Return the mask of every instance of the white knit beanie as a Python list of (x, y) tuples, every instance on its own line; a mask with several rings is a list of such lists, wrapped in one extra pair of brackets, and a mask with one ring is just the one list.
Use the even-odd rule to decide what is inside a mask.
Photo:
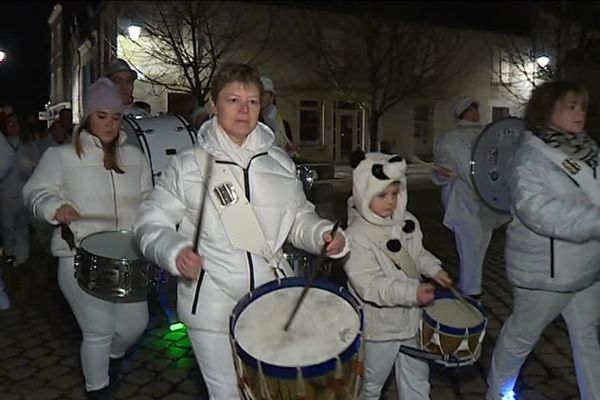
[(459, 120), (461, 114), (465, 111), (473, 104), (479, 105), (478, 101), (469, 96), (460, 96), (455, 98), (453, 103), (452, 110), (452, 114), (453, 118), (457, 121)]
[[(352, 163), (354, 168), (353, 173), (353, 199), (354, 205), (359, 214), (365, 219), (370, 222), (377, 225), (390, 225), (404, 220), (407, 205), (406, 162), (401, 156), (378, 153), (364, 153), (364, 159), (360, 160), (360, 154)], [(400, 183), (397, 206), (392, 219), (384, 219), (373, 212), (370, 208), (370, 204), (373, 198), (384, 191), (390, 184), (396, 182)]]
[(121, 97), (118, 90), (108, 78), (100, 78), (86, 90), (84, 101), (84, 119), (94, 112), (102, 110), (107, 110), (123, 113), (123, 106)]

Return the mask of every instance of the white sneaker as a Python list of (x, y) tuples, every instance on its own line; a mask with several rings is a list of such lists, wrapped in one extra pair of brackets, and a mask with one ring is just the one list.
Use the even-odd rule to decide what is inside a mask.
[(3, 291), (0, 291), (0, 310), (2, 310), (2, 311), (10, 309), (10, 301), (5, 291), (1, 290)]

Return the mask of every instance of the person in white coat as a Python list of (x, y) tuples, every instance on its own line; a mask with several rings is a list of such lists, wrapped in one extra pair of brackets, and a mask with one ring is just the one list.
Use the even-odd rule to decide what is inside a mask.
[[(134, 222), (138, 206), (152, 187), (150, 167), (146, 158), (140, 150), (125, 143), (125, 134), (121, 129), (123, 104), (116, 88), (107, 78), (101, 78), (89, 87), (85, 95), (83, 122), (77, 129), (72, 143), (47, 148), (32, 176), (23, 189), (26, 204), (35, 217), (55, 225), (68, 224), (73, 233), (76, 246), (89, 234), (104, 231), (130, 230)], [(80, 287), (74, 276), (74, 251), (61, 236), (61, 227), (56, 227), (51, 240), (52, 254), (59, 257), (58, 279), (59, 285), (73, 312), (83, 334), (80, 353), (87, 394), (90, 399), (112, 399), (109, 384), (109, 366), (112, 359), (119, 360), (131, 345), (135, 343), (147, 326), (148, 316), (147, 301), (117, 303), (101, 299), (89, 294)], [(86, 218), (86, 214), (106, 217), (96, 219)]]
[[(10, 145), (7, 140), (5, 136), (0, 132), (0, 181), (2, 181), (8, 174), (13, 166), (15, 155), (14, 149)], [(6, 310), (10, 308), (10, 300), (5, 290), (5, 286), (0, 275), (0, 310)]]
[(452, 283), (447, 274), (442, 268), (440, 261), (423, 247), (421, 230), (417, 218), (407, 210), (406, 161), (399, 156), (376, 153), (359, 154), (355, 152), (353, 162), (353, 187), (352, 196), (349, 200), (347, 235), (352, 249), (350, 256), (345, 265), (350, 291), (358, 297), (362, 303), (364, 316), (365, 374), (361, 400), (375, 400), (380, 398), (381, 390), (394, 366), (399, 399), (430, 399), (429, 366), (425, 361), (400, 353), (400, 346), (417, 347), (417, 337), (422, 306), (434, 301), (435, 287), (429, 283), (420, 283), (421, 274), (430, 277), (445, 288)]
[(535, 89), (528, 103), (525, 116), (527, 129), (508, 171), (508, 179), (512, 202), (511, 207), (513, 218), (507, 228), (506, 247), (506, 269), (509, 280), (513, 285), (513, 311), (503, 326), (494, 349), (488, 381), (487, 400), (498, 400), (512, 391), (523, 363), (539, 339), (545, 327), (561, 315), (567, 324), (579, 391), (579, 398), (583, 400), (600, 399), (600, 346), (598, 338), (600, 318), (600, 199), (598, 146), (584, 131), (588, 98), (587, 90), (572, 82), (547, 82)]
[[(294, 163), (281, 148), (274, 146), (274, 133), (265, 125), (258, 122), (263, 87), (257, 69), (244, 64), (227, 64), (221, 68), (213, 78), (211, 92), (211, 109), (215, 117), (202, 125), (198, 137), (200, 147), (186, 150), (174, 156), (149, 197), (141, 205), (135, 233), (145, 256), (178, 277), (178, 315), (185, 324), (211, 400), (236, 400), (240, 398), (229, 335), (228, 321), (234, 306), (248, 292), (279, 276), (292, 274), (291, 269), (281, 256), (281, 246), (288, 238), (295, 246), (316, 254), (325, 243), (328, 256), (341, 257), (348, 251), (343, 233), (338, 232), (333, 239), (330, 234), (333, 223), (318, 217), (312, 204), (307, 201), (296, 175)], [(204, 189), (207, 162), (214, 159), (213, 171), (220, 166), (228, 167), (232, 178), (225, 183), (239, 199), (246, 197), (270, 249), (278, 256), (275, 264), (265, 257), (244, 249), (246, 244), (227, 234), (238, 229), (246, 239), (255, 234), (239, 220), (224, 224), (219, 206)], [(199, 211), (203, 215), (199, 227)]]
[(39, 158), (39, 152), (23, 118), (14, 113), (5, 117), (3, 130), (8, 144), (14, 149), (14, 162), (10, 171), (0, 182), (0, 201), (2, 213), (1, 217), (2, 235), (5, 255), (10, 259), (13, 264), (18, 266), (27, 262), (30, 254), (29, 215), (24, 205), (22, 195), (22, 188), (30, 177)]
[(138, 76), (137, 72), (131, 68), (129, 64), (124, 60), (119, 58), (115, 58), (107, 65), (104, 72), (104, 76), (110, 79), (118, 89), (124, 106), (123, 115), (127, 116), (130, 115), (138, 118), (145, 117), (149, 117), (150, 113), (134, 104), (134, 99), (133, 94), (135, 81)]
[(442, 199), (445, 209), (443, 224), (454, 232), (455, 240), (460, 263), (459, 267), (458, 288), (467, 295), (478, 297), (482, 294), (482, 271), (484, 258), (494, 229), (507, 222), (507, 217), (496, 213), (484, 204), (477, 194), (470, 177), (470, 163), (472, 149), (478, 136), (484, 128), (480, 125), (479, 104), (474, 98), (463, 96), (456, 99), (452, 108), (452, 115), (457, 123), (455, 127), (439, 136), (434, 147), (434, 165), (432, 177), (434, 183), (441, 186)]

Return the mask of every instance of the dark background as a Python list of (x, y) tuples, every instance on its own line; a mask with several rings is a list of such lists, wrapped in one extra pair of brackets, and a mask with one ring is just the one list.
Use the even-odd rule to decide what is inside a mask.
[(15, 109), (24, 113), (41, 111), (49, 96), (49, 62), (50, 40), (48, 20), (55, 2), (35, 2), (21, 1), (19, 2), (3, 2), (0, 6), (0, 49), (6, 53), (6, 58), (0, 65), (0, 103), (12, 104)]

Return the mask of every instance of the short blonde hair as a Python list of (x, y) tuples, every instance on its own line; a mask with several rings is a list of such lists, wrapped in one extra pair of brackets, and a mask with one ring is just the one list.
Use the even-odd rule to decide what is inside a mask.
[(212, 80), (211, 87), (211, 98), (214, 103), (216, 103), (220, 92), (230, 83), (237, 82), (247, 85), (253, 85), (259, 88), (261, 99), (264, 93), (264, 89), (259, 72), (256, 68), (248, 64), (234, 63), (229, 63), (223, 65), (216, 73)]

